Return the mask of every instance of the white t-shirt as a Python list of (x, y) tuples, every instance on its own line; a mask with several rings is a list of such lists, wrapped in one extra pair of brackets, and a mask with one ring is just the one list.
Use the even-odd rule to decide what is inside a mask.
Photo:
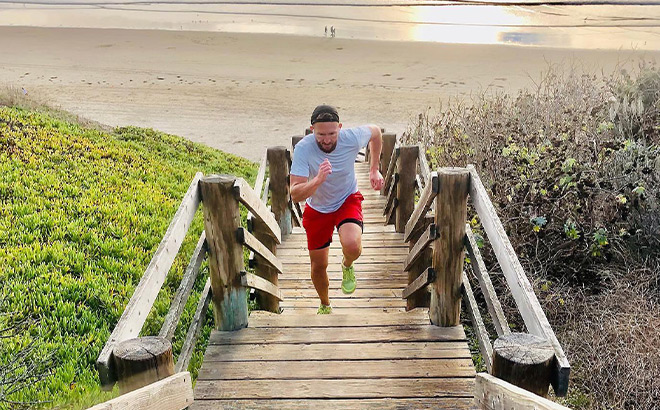
[(318, 173), (319, 167), (327, 157), (332, 167), (332, 172), (311, 197), (306, 200), (307, 204), (317, 211), (323, 213), (330, 213), (335, 211), (343, 204), (347, 197), (358, 190), (354, 166), (359, 150), (367, 145), (371, 137), (371, 129), (368, 125), (354, 128), (340, 129), (336, 147), (331, 153), (325, 153), (318, 146), (314, 134), (309, 134), (295, 146), (293, 159), (290, 174), (313, 179)]

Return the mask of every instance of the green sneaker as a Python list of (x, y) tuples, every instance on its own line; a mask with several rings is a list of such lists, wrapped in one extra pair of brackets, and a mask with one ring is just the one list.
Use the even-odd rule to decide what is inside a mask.
[(356, 287), (356, 281), (353, 264), (349, 267), (345, 267), (342, 261), (341, 266), (342, 266), (343, 278), (341, 287), (343, 294), (351, 294), (355, 291)]
[(317, 314), (322, 315), (327, 314), (331, 314), (332, 312), (332, 310), (331, 306), (328, 305), (328, 306), (321, 304), (317, 311)]

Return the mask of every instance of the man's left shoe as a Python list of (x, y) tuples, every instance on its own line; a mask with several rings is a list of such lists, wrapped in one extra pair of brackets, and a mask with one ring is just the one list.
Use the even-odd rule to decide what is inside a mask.
[(342, 268), (343, 278), (341, 287), (343, 294), (351, 294), (355, 291), (356, 287), (356, 281), (353, 264), (349, 267), (345, 267), (342, 260), (341, 264)]

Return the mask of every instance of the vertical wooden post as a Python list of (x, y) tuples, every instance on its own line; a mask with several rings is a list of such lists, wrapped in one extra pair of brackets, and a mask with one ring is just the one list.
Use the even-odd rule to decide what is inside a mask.
[(464, 168), (442, 168), (438, 170), (439, 186), (439, 192), (436, 198), (435, 209), (435, 222), (438, 236), (433, 245), (433, 267), (436, 271), (437, 276), (432, 289), (429, 312), (432, 323), (438, 326), (455, 326), (460, 324), (461, 289), (464, 255), (465, 224), (467, 217), (467, 197), (469, 190), (470, 172)]
[(306, 129), (305, 127), (304, 134), (305, 136), (314, 132), (312, 130), (311, 127), (307, 127)]
[(155, 336), (148, 336), (129, 339), (118, 344), (113, 351), (113, 358), (118, 379), (119, 391), (124, 394), (156, 382), (174, 374), (174, 364), (171, 344), (167, 339)]
[(289, 207), (290, 198), (289, 187), (289, 168), (286, 154), (288, 150), (283, 146), (277, 146), (267, 148), (267, 159), (269, 163), (270, 184), (271, 198), (271, 206), (273, 214), (278, 222), (283, 236), (291, 233), (292, 229), (292, 220), (291, 211)]
[(415, 207), (415, 194), (416, 172), (416, 167), (418, 155), (418, 146), (402, 146), (400, 148), (397, 166), (399, 177), (397, 192), (397, 200), (398, 205), (396, 209), (395, 230), (400, 233), (405, 232), (405, 227), (413, 212)]
[(295, 146), (305, 137), (303, 136), (293, 136), (292, 138), (291, 136), (292, 144), (292, 153), (295, 148)]
[(492, 375), (543, 397), (547, 397), (548, 391), (553, 370), (554, 358), (554, 350), (552, 346), (547, 340), (537, 336), (525, 333), (511, 333), (497, 339), (493, 345), (493, 353)]
[(241, 244), (237, 242), (236, 232), (240, 224), (239, 204), (234, 195), (233, 187), (236, 177), (229, 175), (212, 175), (201, 179), (200, 184), (202, 196), (204, 215), (204, 222), (208, 252), (210, 275), (213, 298), (215, 323), (218, 330), (236, 330), (247, 326), (248, 320), (246, 289), (241, 285), (240, 272), (243, 268), (243, 249)]
[(396, 134), (392, 133), (386, 133), (382, 135), (383, 140), (383, 144), (381, 153), (380, 164), (380, 171), (384, 177), (390, 162), (390, 161), (396, 142)]

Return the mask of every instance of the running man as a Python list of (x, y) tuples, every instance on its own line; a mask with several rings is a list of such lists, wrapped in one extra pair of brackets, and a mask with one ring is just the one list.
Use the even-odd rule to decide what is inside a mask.
[(311, 128), (314, 132), (306, 136), (296, 145), (290, 175), (290, 192), (292, 200), (298, 202), (306, 200), (306, 205), (303, 214), (303, 226), (306, 231), (308, 247), (311, 263), (311, 278), (321, 301), (317, 314), (331, 314), (329, 295), (329, 281), (327, 273), (329, 250), (335, 227), (338, 231), (343, 254), (342, 268), (343, 278), (341, 288), (345, 294), (352, 294), (357, 288), (353, 263), (360, 255), (362, 250), (361, 239), (363, 228), (363, 217), (361, 203), (364, 199), (358, 190), (354, 166), (359, 150), (370, 143), (371, 157), (369, 174), (371, 187), (375, 190), (380, 190), (384, 182), (378, 166), (382, 145), (382, 135), (379, 126), (369, 125), (347, 129), (342, 129), (337, 110), (330, 105), (320, 105), (314, 109), (311, 118)]

